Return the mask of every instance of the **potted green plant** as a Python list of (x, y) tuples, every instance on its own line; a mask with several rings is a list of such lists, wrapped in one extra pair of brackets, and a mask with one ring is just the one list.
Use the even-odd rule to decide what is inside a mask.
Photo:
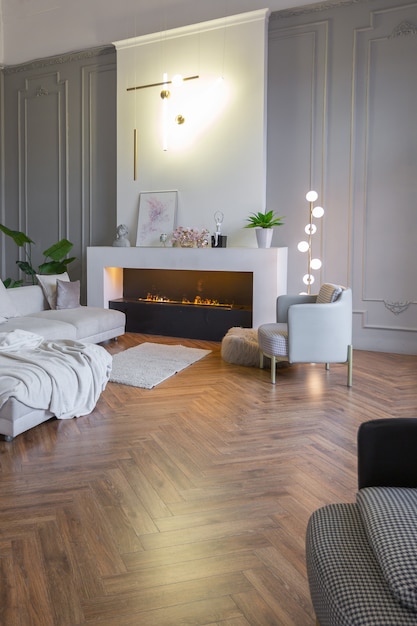
[[(32, 284), (36, 284), (36, 274), (60, 274), (67, 271), (67, 265), (75, 260), (75, 257), (65, 258), (74, 245), (66, 239), (62, 239), (43, 252), (44, 257), (44, 261), (36, 270), (32, 264), (32, 251), (31, 247), (34, 241), (24, 233), (20, 231), (13, 231), (0, 223), (0, 230), (14, 241), (17, 246), (23, 248), (25, 260), (16, 262), (21, 271), (25, 274), (31, 277)], [(6, 278), (3, 282), (7, 288), (17, 287), (23, 284), (23, 280), (16, 281), (10, 278)]]
[(251, 213), (247, 220), (249, 222), (244, 228), (253, 228), (257, 229), (256, 232), (258, 247), (266, 248), (271, 246), (273, 231), (274, 227), (283, 225), (283, 216), (277, 216), (273, 210), (270, 211)]

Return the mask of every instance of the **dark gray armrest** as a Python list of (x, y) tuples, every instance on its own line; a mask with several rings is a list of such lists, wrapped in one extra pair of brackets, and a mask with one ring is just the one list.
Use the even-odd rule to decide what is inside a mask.
[(368, 421), (361, 424), (358, 431), (358, 485), (359, 489), (366, 487), (379, 486), (404, 487), (417, 488), (417, 418), (389, 418)]

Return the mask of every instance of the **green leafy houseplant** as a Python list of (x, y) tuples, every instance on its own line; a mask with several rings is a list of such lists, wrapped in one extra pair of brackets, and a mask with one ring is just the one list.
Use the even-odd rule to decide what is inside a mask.
[(283, 216), (279, 217), (275, 214), (273, 210), (264, 213), (260, 212), (256, 213), (252, 213), (247, 219), (248, 223), (244, 228), (272, 228), (275, 226), (279, 226), (283, 225)]
[[(1, 224), (0, 225), (0, 230), (7, 236), (13, 239), (17, 246), (23, 248), (25, 260), (16, 262), (21, 271), (25, 274), (31, 277), (32, 284), (36, 284), (36, 274), (60, 274), (66, 272), (69, 264), (74, 261), (76, 257), (65, 258), (74, 245), (66, 239), (62, 239), (44, 251), (44, 261), (36, 270), (32, 264), (32, 244), (35, 245), (34, 241), (23, 232), (12, 230)], [(10, 278), (6, 278), (3, 282), (7, 288), (17, 287), (23, 285), (23, 280), (16, 281)]]

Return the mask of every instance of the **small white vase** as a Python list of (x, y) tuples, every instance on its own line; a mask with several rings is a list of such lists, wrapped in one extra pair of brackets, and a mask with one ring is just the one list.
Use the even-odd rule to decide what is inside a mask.
[(258, 248), (270, 248), (272, 240), (273, 232), (273, 228), (256, 228), (256, 233)]

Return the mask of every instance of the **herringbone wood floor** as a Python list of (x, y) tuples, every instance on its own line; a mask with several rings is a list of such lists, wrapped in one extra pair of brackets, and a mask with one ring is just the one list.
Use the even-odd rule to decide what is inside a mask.
[(0, 442), (0, 625), (5, 626), (195, 626), (199, 625), (244, 626), (313, 625), (314, 619), (305, 572), (304, 541), (307, 519), (313, 510), (326, 503), (353, 500), (356, 488), (356, 434), (359, 423), (374, 418), (417, 415), (417, 357), (354, 351), (354, 388), (346, 388), (346, 366), (332, 366), (328, 373), (323, 366), (299, 365), (279, 369), (276, 387), (270, 384), (268, 371), (234, 366), (221, 361), (220, 344), (129, 334), (106, 347), (113, 353), (146, 340), (211, 348), (211, 355), (149, 391), (109, 383), (92, 415), (68, 421), (53, 420), (17, 437), (12, 443)]

